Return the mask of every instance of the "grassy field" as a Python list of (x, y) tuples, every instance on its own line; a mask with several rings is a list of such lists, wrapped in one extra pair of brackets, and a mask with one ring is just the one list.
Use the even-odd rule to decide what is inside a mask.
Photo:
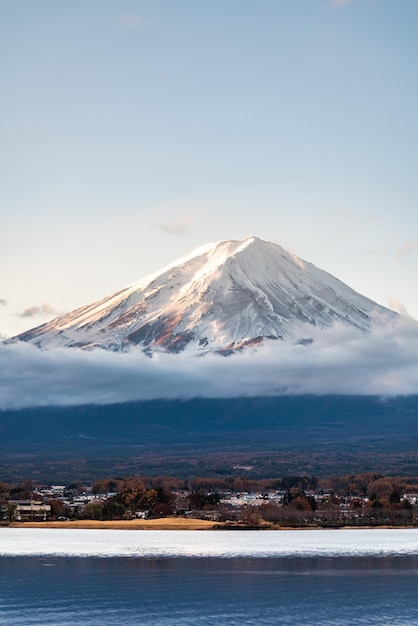
[(160, 518), (162, 519), (140, 520), (123, 520), (109, 521), (87, 520), (39, 522), (21, 522), (9, 524), (9, 527), (32, 528), (44, 528), (101, 529), (134, 530), (205, 530), (212, 529), (216, 526), (219, 527), (219, 522), (214, 522), (206, 520), (178, 518)]

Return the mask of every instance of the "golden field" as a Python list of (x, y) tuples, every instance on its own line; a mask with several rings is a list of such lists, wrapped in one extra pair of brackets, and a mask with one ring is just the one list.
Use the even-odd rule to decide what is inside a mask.
[(140, 519), (107, 521), (89, 520), (59, 521), (41, 522), (22, 522), (9, 524), (9, 527), (36, 528), (97, 529), (136, 530), (209, 530), (221, 525), (220, 523), (206, 520), (179, 518), (162, 518), (158, 519), (144, 520)]

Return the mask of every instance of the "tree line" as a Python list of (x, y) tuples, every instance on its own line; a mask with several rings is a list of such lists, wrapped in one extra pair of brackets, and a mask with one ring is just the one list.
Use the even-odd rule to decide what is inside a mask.
[[(207, 478), (191, 478), (186, 481), (173, 477), (108, 477), (95, 481), (88, 492), (97, 497), (79, 508), (68, 505), (87, 490), (79, 480), (67, 486), (64, 491), (65, 498), (49, 498), (52, 518), (107, 520), (131, 519), (141, 513), (149, 517), (162, 517), (193, 514), (233, 524), (258, 525), (269, 524), (292, 526), (318, 525), (323, 526), (394, 524), (411, 524), (415, 518), (414, 509), (408, 500), (402, 497), (405, 492), (418, 492), (418, 477), (388, 477), (373, 472), (336, 477), (322, 478), (307, 476), (288, 476), (263, 480), (257, 480), (246, 477)], [(3, 519), (7, 520), (8, 502), (15, 500), (33, 499), (39, 497), (40, 489), (33, 481), (27, 480), (14, 485), (0, 482), (0, 504), (3, 514)], [(234, 493), (256, 493), (265, 494), (265, 500), (255, 506), (250, 503), (237, 507), (230, 506), (225, 496)], [(270, 499), (271, 492), (281, 492), (280, 504)]]

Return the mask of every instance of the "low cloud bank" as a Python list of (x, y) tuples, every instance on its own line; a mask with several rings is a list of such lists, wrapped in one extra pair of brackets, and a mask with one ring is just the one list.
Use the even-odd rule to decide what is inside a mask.
[(314, 342), (309, 345), (298, 345), (277, 341), (227, 357), (209, 353), (201, 357), (188, 353), (174, 355), (158, 353), (149, 359), (139, 348), (125, 353), (111, 353), (100, 349), (89, 351), (68, 348), (43, 351), (27, 343), (6, 344), (0, 345), (0, 409), (55, 405), (106, 404), (140, 400), (164, 399), (223, 398), (258, 396), (317, 394), (379, 395), (390, 396), (418, 394), (418, 324), (413, 320), (405, 318), (394, 328), (376, 330), (367, 336), (337, 324), (332, 329), (310, 331)]

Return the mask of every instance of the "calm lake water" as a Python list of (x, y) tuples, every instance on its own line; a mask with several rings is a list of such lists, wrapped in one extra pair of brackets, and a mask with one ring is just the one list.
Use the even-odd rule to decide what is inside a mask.
[(418, 530), (298, 531), (294, 532), (216, 531), (119, 531), (24, 529), (0, 529), (0, 624), (12, 625), (153, 625), (157, 626), (196, 625), (230, 626), (241, 625), (366, 625), (395, 626), (418, 625)]

